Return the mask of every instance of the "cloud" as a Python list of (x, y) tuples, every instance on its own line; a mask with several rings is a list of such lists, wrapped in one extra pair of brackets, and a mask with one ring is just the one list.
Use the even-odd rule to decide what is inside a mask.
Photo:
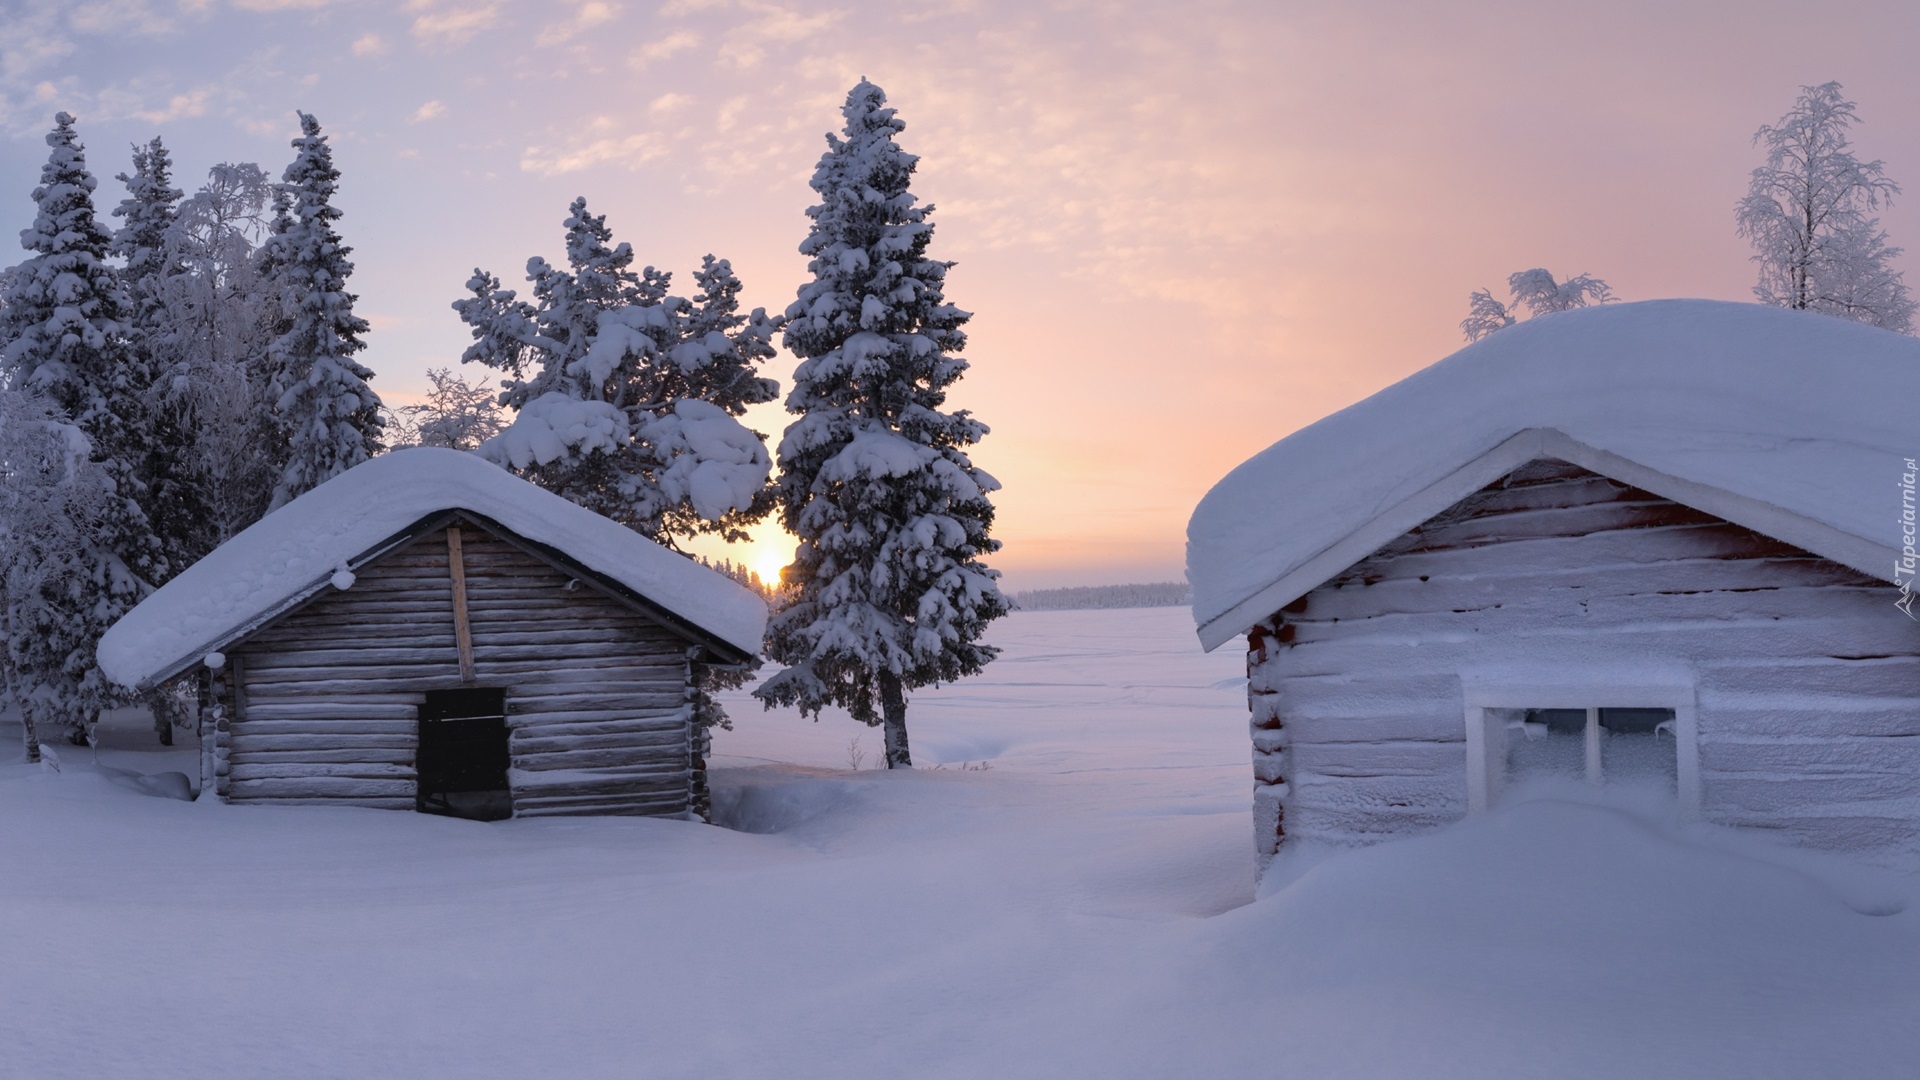
[(754, 0), (743, 0), (739, 8), (751, 14), (751, 18), (734, 29), (720, 49), (719, 58), (729, 65), (743, 69), (755, 67), (763, 61), (771, 47), (788, 46), (816, 35), (844, 19), (848, 13), (844, 10), (825, 10), (808, 13)]
[(416, 110), (411, 119), (414, 124), (432, 120), (445, 114), (446, 108), (442, 102), (436, 99), (424, 103)]
[(76, 5), (70, 9), (69, 24), (75, 31), (94, 34), (115, 33), (132, 33), (153, 36), (167, 33), (173, 29), (172, 21), (152, 9), (146, 0), (93, 0), (93, 2)]
[[(667, 140), (657, 132), (644, 132), (623, 137), (607, 137), (578, 141), (568, 146), (556, 148), (529, 146), (521, 153), (520, 166), (523, 171), (548, 176), (558, 176), (583, 170), (601, 164), (619, 164), (631, 169), (645, 163), (665, 156), (668, 152)], [(600, 129), (608, 126), (603, 118), (593, 126)]]
[(537, 45), (548, 46), (562, 43), (585, 31), (612, 21), (618, 16), (621, 10), (620, 6), (607, 0), (576, 0), (574, 17), (550, 25), (543, 30), (537, 39)]
[(690, 95), (674, 92), (669, 92), (658, 97), (649, 103), (648, 111), (655, 116), (663, 116), (679, 110), (689, 104), (694, 100)]
[(486, 0), (480, 3), (457, 3), (442, 5), (432, 0), (410, 0), (405, 10), (418, 12), (411, 27), (414, 36), (424, 41), (455, 45), (468, 41), (478, 33), (495, 25), (500, 7), (499, 0)]
[(635, 70), (643, 70), (656, 61), (664, 60), (697, 46), (701, 40), (700, 35), (694, 31), (685, 29), (676, 31), (661, 39), (650, 42), (633, 52), (629, 58), (628, 65)]
[(382, 54), (387, 51), (388, 46), (384, 39), (377, 33), (369, 32), (356, 39), (351, 46), (351, 50), (354, 55), (363, 57)]
[(322, 8), (338, 3), (346, 2), (346, 0), (234, 0), (235, 6), (242, 9), (260, 12), (270, 12), (290, 10), (306, 10)]
[(155, 124), (204, 115), (210, 90), (203, 88), (184, 94), (173, 94), (164, 108), (134, 111), (130, 114), (135, 118)]

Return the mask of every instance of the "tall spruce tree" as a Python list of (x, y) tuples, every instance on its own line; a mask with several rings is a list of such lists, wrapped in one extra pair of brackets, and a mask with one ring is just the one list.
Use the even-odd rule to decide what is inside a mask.
[(994, 511), (987, 496), (999, 484), (970, 461), (965, 449), (989, 431), (964, 410), (942, 412), (947, 390), (965, 372), (963, 325), (971, 316), (943, 298), (949, 264), (926, 256), (934, 226), (908, 189), (917, 160), (894, 143), (903, 126), (880, 88), (863, 78), (846, 99), (844, 138), (832, 135), (811, 182), (821, 201), (808, 209), (811, 229), (801, 248), (813, 276), (788, 309), (783, 344), (800, 359), (786, 408), (800, 417), (788, 427), (779, 448), (781, 520), (801, 543), (783, 578), (790, 600), (768, 626), (767, 655), (789, 666), (754, 691), (767, 705), (794, 704), (815, 716), (828, 704), (844, 707), (859, 721), (884, 727), (888, 767), (911, 767), (906, 722), (908, 690), (977, 673), (998, 651), (978, 641), (988, 623), (1010, 610), (992, 571), (979, 560), (1000, 546), (988, 535)]
[[(187, 280), (192, 272), (178, 243), (179, 205), (184, 193), (172, 185), (170, 155), (157, 135), (149, 143), (132, 147), (133, 173), (117, 175), (129, 194), (112, 213), (123, 220), (113, 239), (112, 253), (124, 259), (122, 278), (131, 302), (129, 344), (153, 379), (143, 399), (147, 436), (137, 462), (143, 507), (160, 543), (170, 576), (202, 557), (214, 546), (208, 494), (198, 470), (197, 442), (203, 433), (194, 422), (191, 357), (187, 353), (180, 301), (191, 295)], [(147, 695), (160, 743), (171, 746), (173, 729), (188, 721), (177, 687), (164, 687)]]
[(326, 139), (312, 114), (298, 113), (303, 134), (291, 142), (297, 153), (277, 189), (275, 227), (262, 249), (263, 271), (283, 306), (284, 329), (269, 348), (276, 412), (287, 437), (286, 459), (272, 497), (273, 508), (368, 459), (382, 448), (381, 400), (368, 384), (374, 373), (352, 358), (364, 348), (368, 324), (352, 312), (356, 297), (345, 289), (353, 267), (346, 257), (352, 252), (334, 228), (342, 212), (331, 204), (340, 177)]
[[(143, 508), (141, 475), (149, 425), (145, 400), (153, 379), (139, 351), (130, 345), (132, 305), (108, 256), (112, 239), (96, 218), (92, 195), (97, 183), (88, 170), (71, 114), (61, 112), (46, 140), (51, 152), (32, 196), (38, 212), (20, 240), (31, 256), (13, 269), (0, 326), (0, 363), (10, 390), (31, 396), (33, 403), (13, 419), (37, 430), (71, 430), (54, 442), (85, 459), (88, 485), (99, 497), (76, 497), (74, 513), (60, 517), (67, 527), (13, 525), (0, 552), (5, 592), (7, 683), (43, 734), (59, 726), (84, 735), (115, 695), (92, 662), (97, 638), (169, 570), (164, 551)], [(80, 472), (77, 464), (59, 471), (67, 479)]]
[(452, 303), (475, 339), (462, 358), (503, 372), (501, 402), (517, 413), (510, 428), (481, 451), (527, 479), (667, 545), (703, 532), (736, 539), (771, 510), (770, 461), (761, 436), (736, 421), (749, 405), (775, 398), (778, 384), (757, 374), (779, 323), (761, 311), (738, 314), (739, 283), (726, 262), (709, 257), (695, 277), (702, 290), (694, 301), (670, 294), (671, 275), (649, 266), (636, 270), (630, 244), (614, 244), (603, 215), (592, 215), (583, 197), (573, 201), (565, 222), (567, 265), (558, 267), (536, 256), (526, 264), (533, 299), (524, 301), (488, 272), (477, 269), (468, 284), (471, 295)]

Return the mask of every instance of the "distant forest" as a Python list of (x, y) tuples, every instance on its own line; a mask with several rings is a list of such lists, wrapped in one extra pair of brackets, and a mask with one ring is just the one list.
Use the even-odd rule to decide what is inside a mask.
[(1115, 609), (1126, 608), (1181, 606), (1191, 603), (1191, 590), (1185, 582), (1161, 582), (1157, 583), (1094, 586), (1021, 591), (1013, 594), (1016, 609), (1025, 610)]

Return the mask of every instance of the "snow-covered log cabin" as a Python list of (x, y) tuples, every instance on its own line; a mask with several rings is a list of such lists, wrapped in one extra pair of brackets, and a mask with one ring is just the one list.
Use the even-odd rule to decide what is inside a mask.
[(211, 697), (202, 713), (202, 789), (231, 802), (326, 803), (429, 811), (478, 818), (566, 814), (701, 815), (705, 810), (704, 736), (695, 719), (695, 682), (702, 666), (746, 663), (758, 650), (767, 612), (760, 598), (727, 578), (468, 453), (409, 448), (373, 459), (299, 497), (246, 530), (154, 592), (106, 633), (97, 652), (102, 671), (118, 685), (141, 690), (203, 667)]
[(1540, 318), (1502, 331), (1284, 439), (1236, 468), (1205, 496), (1189, 522), (1188, 565), (1199, 637), (1208, 650), (1245, 635), (1254, 757), (1256, 842), (1263, 868), (1284, 842), (1362, 844), (1459, 819), (1535, 775), (1665, 788), (1684, 815), (1776, 832), (1808, 845), (1902, 858), (1920, 852), (1920, 631), (1903, 586), (1914, 582), (1920, 340), (1818, 315), (1738, 303), (1664, 301), (1599, 307)]

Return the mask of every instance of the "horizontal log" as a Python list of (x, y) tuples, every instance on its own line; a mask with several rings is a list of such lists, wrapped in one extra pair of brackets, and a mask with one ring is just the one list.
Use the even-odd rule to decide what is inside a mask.
[[(252, 685), (247, 688), (249, 706), (268, 705), (314, 704), (316, 699), (293, 684), (273, 683), (275, 684)], [(421, 691), (403, 691), (391, 693), (361, 694), (335, 699), (341, 703), (356, 706), (397, 705), (415, 707), (424, 702), (425, 693)]]
[(226, 802), (283, 806), (314, 806), (347, 807), (410, 811), (415, 810), (416, 800), (414, 795), (377, 797), (369, 796), (341, 796), (265, 797), (245, 794), (236, 796), (228, 795)]
[(328, 747), (318, 748), (256, 749), (249, 747), (235, 750), (230, 757), (234, 765), (248, 764), (311, 763), (315, 764), (365, 762), (395, 765), (412, 765), (418, 749), (409, 742), (409, 746), (388, 748), (371, 747), (357, 742), (349, 748)]
[(634, 713), (670, 710), (685, 704), (688, 698), (684, 687), (675, 686), (660, 690), (639, 690), (617, 693), (575, 693), (563, 688), (541, 686), (528, 688), (511, 695), (508, 709), (515, 713), (551, 712), (559, 710)]
[(418, 705), (413, 703), (375, 703), (349, 699), (325, 701), (312, 700), (311, 696), (295, 699), (250, 695), (246, 711), (246, 721), (250, 723), (268, 720), (299, 720), (346, 721), (367, 719), (376, 720), (413, 720), (417, 718)]
[(510, 704), (510, 722), (517, 728), (539, 725), (544, 729), (549, 725), (604, 725), (629, 722), (644, 724), (659, 722), (685, 722), (691, 715), (690, 707), (683, 706), (677, 709), (648, 712), (581, 710), (558, 708), (547, 711), (518, 711)]
[(262, 762), (234, 762), (229, 773), (234, 781), (301, 780), (312, 778), (341, 778), (370, 780), (403, 779), (412, 783), (416, 774), (412, 765), (366, 762), (326, 763)]
[(515, 737), (524, 739), (545, 738), (559, 739), (653, 733), (686, 733), (691, 716), (686, 709), (654, 714), (635, 716), (620, 714), (596, 715), (595, 720), (551, 722), (554, 714), (523, 714), (509, 717)]
[(371, 779), (340, 777), (306, 777), (247, 780), (232, 779), (229, 790), (236, 800), (264, 799), (324, 798), (356, 799), (365, 798), (404, 798), (411, 802), (415, 795), (416, 783), (410, 779)]
[(290, 729), (263, 731), (246, 723), (239, 724), (228, 734), (229, 746), (236, 751), (326, 749), (356, 747), (410, 748), (417, 744), (417, 725), (411, 723), (375, 729), (363, 727), (325, 730), (310, 722), (305, 722)]
[[(688, 769), (689, 744), (684, 737), (672, 743), (594, 749), (550, 750), (530, 754), (516, 746), (512, 766), (530, 777), (552, 770), (607, 769), (632, 770), (637, 776), (657, 769), (683, 775)], [(516, 783), (523, 784), (538, 782), (524, 778)]]

